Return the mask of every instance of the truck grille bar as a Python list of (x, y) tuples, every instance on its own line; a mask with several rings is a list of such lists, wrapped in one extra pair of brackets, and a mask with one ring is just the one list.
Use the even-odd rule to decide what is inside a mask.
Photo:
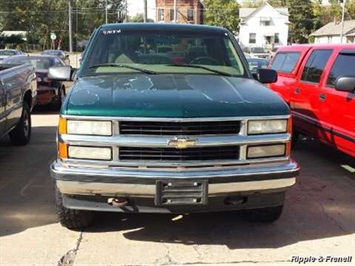
[(239, 146), (220, 146), (218, 147), (212, 147), (190, 148), (183, 149), (165, 148), (147, 148), (125, 147), (120, 147), (119, 152), (119, 161), (150, 161), (161, 162), (168, 161), (181, 162), (193, 160), (205, 161), (226, 160), (239, 160)]
[(181, 136), (198, 135), (216, 135), (235, 134), (239, 134), (241, 126), (240, 121), (221, 121), (199, 122), (151, 122), (121, 121), (119, 127), (120, 134), (125, 135), (125, 134), (140, 135), (156, 135), (160, 136), (165, 135)]

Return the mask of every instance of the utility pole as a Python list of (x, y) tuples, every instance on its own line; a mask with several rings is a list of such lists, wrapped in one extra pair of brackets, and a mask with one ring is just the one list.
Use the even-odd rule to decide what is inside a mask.
[(127, 24), (128, 20), (128, 5), (127, 0), (125, 0), (125, 17), (124, 22), (126, 22)]
[(109, 23), (108, 22), (108, 12), (107, 7), (108, 5), (107, 0), (105, 0), (105, 24)]
[(343, 0), (342, 3), (343, 7), (342, 5), (342, 13), (341, 28), (340, 39), (340, 43), (342, 43), (343, 39), (344, 22), (345, 7), (346, 1), (347, 0)]
[(68, 15), (69, 19), (68, 24), (69, 22), (69, 52), (71, 53), (73, 52), (72, 41), (72, 20), (71, 15), (72, 13), (71, 0), (68, 0)]
[(174, 0), (174, 23), (177, 23), (177, 0)]
[(144, 23), (148, 22), (147, 21), (147, 0), (143, 0), (144, 2), (144, 17), (143, 20), (144, 18)]

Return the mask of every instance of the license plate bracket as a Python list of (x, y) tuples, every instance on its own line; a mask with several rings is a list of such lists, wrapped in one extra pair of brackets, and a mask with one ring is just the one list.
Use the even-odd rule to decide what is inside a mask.
[(207, 180), (158, 180), (156, 183), (156, 187), (155, 204), (159, 206), (197, 205), (206, 205), (208, 197), (208, 184)]

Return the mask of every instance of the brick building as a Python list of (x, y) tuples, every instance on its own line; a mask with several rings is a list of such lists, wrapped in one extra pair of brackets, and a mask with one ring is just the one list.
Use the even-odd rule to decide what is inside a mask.
[[(176, 23), (184, 24), (188, 23), (189, 24), (203, 24), (203, 6), (200, 0), (176, 0), (177, 11), (176, 14)], [(174, 0), (156, 0), (156, 22), (167, 23), (174, 23)]]

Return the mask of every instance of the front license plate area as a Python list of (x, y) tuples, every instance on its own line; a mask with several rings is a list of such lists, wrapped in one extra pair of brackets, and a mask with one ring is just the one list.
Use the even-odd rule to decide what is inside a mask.
[(195, 180), (191, 181), (179, 180), (172, 180), (168, 181), (156, 181), (156, 189), (155, 204), (160, 206), (195, 205), (206, 205), (208, 196), (208, 184), (207, 180)]

